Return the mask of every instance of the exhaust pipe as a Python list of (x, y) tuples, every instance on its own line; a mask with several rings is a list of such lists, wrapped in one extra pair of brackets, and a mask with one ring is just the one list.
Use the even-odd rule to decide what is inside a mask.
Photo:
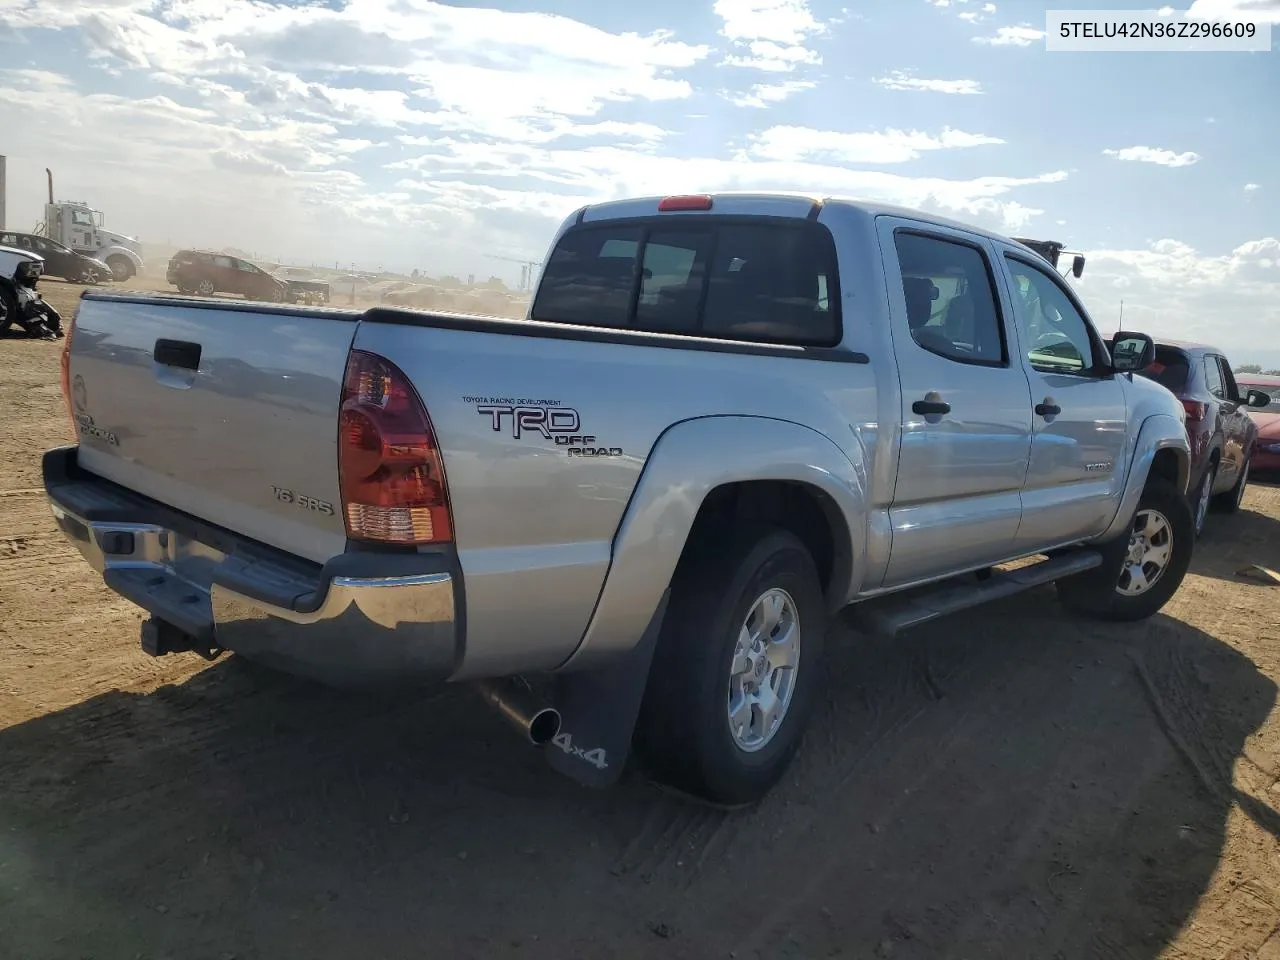
[(481, 680), (476, 685), (481, 697), (510, 723), (526, 739), (535, 746), (542, 746), (552, 741), (560, 731), (561, 719), (559, 712), (555, 708), (534, 704), (528, 688), (512, 680)]

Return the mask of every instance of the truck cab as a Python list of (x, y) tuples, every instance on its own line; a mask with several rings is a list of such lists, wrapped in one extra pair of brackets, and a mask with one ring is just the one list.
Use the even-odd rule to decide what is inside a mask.
[(105, 229), (103, 213), (84, 203), (76, 201), (46, 203), (43, 234), (77, 252), (104, 262), (110, 267), (113, 281), (122, 282), (134, 277), (143, 267), (140, 243), (135, 239)]

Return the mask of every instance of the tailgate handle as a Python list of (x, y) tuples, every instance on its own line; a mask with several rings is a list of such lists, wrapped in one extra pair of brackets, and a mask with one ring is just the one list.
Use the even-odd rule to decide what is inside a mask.
[(156, 339), (153, 354), (153, 358), (155, 362), (162, 365), (194, 370), (198, 370), (202, 349), (201, 344), (192, 342), (167, 339)]

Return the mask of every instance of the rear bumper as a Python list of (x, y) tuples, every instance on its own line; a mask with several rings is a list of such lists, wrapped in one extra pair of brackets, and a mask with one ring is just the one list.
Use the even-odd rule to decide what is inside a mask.
[(284, 671), (343, 686), (414, 684), (447, 679), (461, 662), (463, 648), (461, 575), (455, 557), (449, 552), (415, 553), (347, 552), (318, 567), (166, 507), (79, 469), (76, 446), (47, 451), (43, 466), (46, 493), (57, 525), (112, 590), (189, 636)]

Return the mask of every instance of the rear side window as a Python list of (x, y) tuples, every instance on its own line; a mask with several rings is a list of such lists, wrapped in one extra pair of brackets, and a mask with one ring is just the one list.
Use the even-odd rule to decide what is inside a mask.
[(1190, 370), (1190, 363), (1185, 353), (1173, 348), (1157, 346), (1154, 361), (1138, 374), (1159, 383), (1174, 394), (1182, 394), (1187, 388)]
[(809, 221), (717, 220), (707, 216), (651, 223), (619, 221), (570, 229), (557, 245), (545, 267), (531, 314), (534, 320), (736, 340), (833, 347), (841, 338), (833, 242), (825, 228)]
[(928, 351), (957, 362), (990, 365), (1006, 363), (1006, 351), (1001, 320), (997, 308), (992, 278), (985, 255), (973, 246), (937, 237), (899, 231), (895, 237), (910, 334), (918, 345)]

